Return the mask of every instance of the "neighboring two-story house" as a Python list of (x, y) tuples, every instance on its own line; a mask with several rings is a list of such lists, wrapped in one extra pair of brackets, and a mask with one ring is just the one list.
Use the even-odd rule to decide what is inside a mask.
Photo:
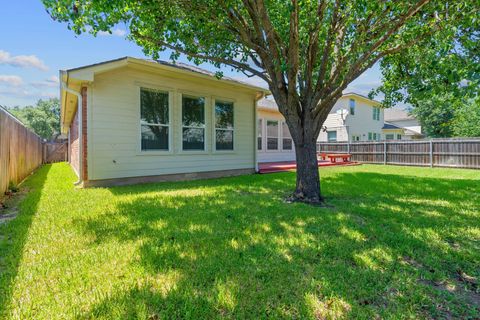
[(382, 139), (381, 133), (384, 122), (384, 114), (380, 102), (373, 100), (359, 94), (353, 93), (346, 93), (339, 99), (332, 109), (324, 124), (324, 129), (319, 133), (318, 142), (334, 142), (373, 141)]
[[(380, 106), (380, 103), (376, 101), (355, 93), (347, 93), (340, 98), (332, 109), (324, 124), (324, 126), (318, 137), (318, 142), (374, 141), (383, 139), (382, 134), (382, 129), (384, 125), (384, 119), (383, 110)], [(279, 113), (275, 100), (266, 98), (259, 101), (257, 107), (257, 156), (259, 162), (290, 161), (295, 160), (295, 152), (292, 139), (283, 116)]]

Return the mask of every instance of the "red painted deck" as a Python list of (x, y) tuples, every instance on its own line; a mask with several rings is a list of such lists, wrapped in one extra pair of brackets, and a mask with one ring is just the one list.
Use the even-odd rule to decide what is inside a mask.
[[(259, 163), (259, 173), (269, 173), (289, 171), (296, 169), (296, 161), (286, 161), (284, 162), (269, 162)], [(359, 163), (350, 161), (346, 162), (340, 161), (335, 162), (331, 162), (327, 160), (318, 160), (318, 167), (329, 166), (336, 166), (355, 165), (359, 165)]]

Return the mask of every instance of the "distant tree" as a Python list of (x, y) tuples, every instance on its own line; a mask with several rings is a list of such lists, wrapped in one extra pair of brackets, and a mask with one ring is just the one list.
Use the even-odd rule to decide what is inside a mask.
[(480, 96), (477, 97), (460, 106), (456, 110), (452, 125), (453, 129), (453, 135), (459, 137), (480, 137)]
[(455, 108), (457, 107), (457, 103), (451, 99), (450, 95), (434, 95), (426, 99), (420, 100), (416, 102), (417, 104), (412, 108), (411, 112), (419, 121), (422, 127), (422, 132), (425, 136), (435, 138), (446, 137), (450, 137), (454, 135), (453, 125), (455, 114)]
[(471, 127), (472, 121), (468, 120), (478, 114), (480, 89), (480, 18), (480, 7), (479, 2), (462, 2), (462, 10), (475, 14), (459, 16), (455, 25), (441, 33), (436, 33), (426, 41), (422, 49), (410, 48), (404, 50), (401, 54), (391, 55), (381, 61), (381, 66), (383, 77), (383, 84), (371, 94), (383, 93), (385, 97), (383, 102), (387, 106), (391, 106), (401, 101), (411, 104), (413, 108), (412, 112), (419, 120), (427, 136), (436, 137), (445, 137), (478, 134), (477, 130), (462, 130), (462, 127)]
[(155, 1), (121, 0), (102, 1), (81, 0), (42, 0), (53, 19), (68, 22), (75, 33), (109, 31), (119, 23), (125, 23), (130, 29), (130, 38), (142, 47), (146, 54), (158, 58), (159, 52), (169, 49), (173, 51), (171, 58), (175, 60), (183, 53), (195, 63), (209, 62), (218, 67), (229, 66), (250, 76), (258, 76), (267, 83), (281, 113), (285, 118), (295, 144), (297, 167), (296, 189), (292, 197), (296, 200), (313, 203), (322, 202), (316, 151), (316, 140), (326, 118), (345, 88), (355, 79), (379, 60), (411, 48), (421, 51), (424, 46), (424, 41), (436, 33), (442, 33), (446, 40), (451, 38), (449, 32), (464, 15), (473, 16), (472, 8), (479, 1), (471, 0), (458, 1), (444, 0), (389, 0), (385, 1), (355, 0), (350, 1), (330, 0), (164, 0)]
[(9, 109), (9, 111), (42, 138), (50, 140), (56, 137), (60, 132), (60, 104), (58, 98), (52, 98), (47, 100), (40, 100), (33, 106), (18, 107), (18, 106)]

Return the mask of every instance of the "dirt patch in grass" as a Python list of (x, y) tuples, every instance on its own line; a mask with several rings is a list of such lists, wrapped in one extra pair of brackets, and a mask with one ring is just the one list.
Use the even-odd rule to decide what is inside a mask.
[(466, 285), (466, 281), (458, 279), (450, 279), (447, 281), (434, 281), (422, 279), (419, 280), (419, 283), (432, 288), (441, 292), (447, 292), (453, 295), (458, 299), (464, 302), (479, 312), (480, 312), (480, 293), (475, 290), (471, 290), (471, 283), (468, 281)]
[(6, 193), (4, 198), (0, 202), (0, 224), (5, 223), (15, 218), (18, 214), (19, 210), (18, 206), (28, 193), (29, 189), (24, 187), (15, 192), (10, 192)]

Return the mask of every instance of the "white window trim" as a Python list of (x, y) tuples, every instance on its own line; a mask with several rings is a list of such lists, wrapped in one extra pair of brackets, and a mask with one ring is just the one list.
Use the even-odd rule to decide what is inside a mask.
[[(236, 106), (235, 100), (232, 99), (213, 96), (212, 99), (212, 125), (213, 129), (212, 138), (212, 148), (215, 153), (235, 153), (237, 149), (236, 147), (237, 143), (236, 134)], [(216, 109), (215, 107), (216, 101), (227, 103), (231, 103), (233, 106), (233, 129), (217, 128), (216, 125)], [(230, 131), (234, 132), (233, 133), (233, 150), (217, 150), (216, 145), (216, 130)]]
[[(290, 137), (285, 137), (284, 134), (284, 124), (287, 125), (287, 130), (288, 128), (288, 126), (286, 122), (285, 121), (281, 121), (281, 150), (284, 151), (292, 151), (294, 150), (293, 139), (290, 133)], [(283, 140), (285, 139), (290, 139), (292, 142), (292, 148), (290, 149), (284, 149), (283, 144)]]
[[(173, 119), (174, 95), (174, 91), (172, 88), (152, 85), (151, 84), (147, 85), (146, 84), (136, 83), (137, 87), (137, 100), (138, 104), (137, 111), (138, 109), (137, 117), (138, 128), (137, 135), (137, 155), (146, 156), (165, 155), (169, 155), (173, 154), (173, 128), (172, 123)], [(142, 125), (141, 116), (141, 91), (142, 89), (154, 91), (158, 91), (168, 93), (168, 98), (169, 108), (168, 112), (169, 116), (169, 125), (161, 124), (147, 124), (149, 125), (168, 126), (168, 150), (142, 150), (141, 143), (141, 136), (142, 132), (141, 129)]]
[(378, 107), (373, 107), (373, 120), (376, 121), (380, 121), (380, 108)]
[[(280, 125), (281, 121), (280, 120), (272, 119), (266, 119), (265, 122), (265, 151), (268, 152), (278, 152), (283, 150), (280, 147), (280, 137), (281, 139), (280, 132)], [(270, 121), (277, 122), (277, 149), (268, 149), (268, 137), (269, 139), (268, 132), (268, 122)], [(275, 137), (270, 137), (273, 138)]]
[[(179, 154), (185, 155), (188, 154), (204, 154), (208, 152), (208, 147), (207, 149), (208, 141), (208, 135), (207, 133), (209, 120), (207, 118), (207, 108), (211, 99), (210, 99), (205, 95), (197, 93), (191, 92), (179, 91), (180, 96), (179, 105), (180, 109), (179, 122), (180, 126), (179, 139), (180, 144), (179, 147)], [(183, 125), (183, 96), (191, 98), (204, 98), (204, 111), (203, 109), (204, 117), (204, 127), (186, 126)], [(204, 129), (204, 149), (183, 149), (183, 128)]]
[[(357, 134), (352, 134), (351, 139), (351, 141), (355, 142), (357, 141), (361, 141), (361, 135)], [(357, 138), (358, 138), (358, 140), (354, 139)]]
[[(257, 152), (261, 152), (265, 151), (264, 140), (264, 133), (263, 131), (265, 122), (263, 118), (258, 118), (257, 121), (257, 125), (256, 123), (257, 128), (256, 147), (255, 145), (256, 149)], [(260, 145), (260, 149), (258, 149), (258, 140), (260, 134), (261, 141)], [(258, 128), (258, 122), (260, 122), (260, 128)]]

